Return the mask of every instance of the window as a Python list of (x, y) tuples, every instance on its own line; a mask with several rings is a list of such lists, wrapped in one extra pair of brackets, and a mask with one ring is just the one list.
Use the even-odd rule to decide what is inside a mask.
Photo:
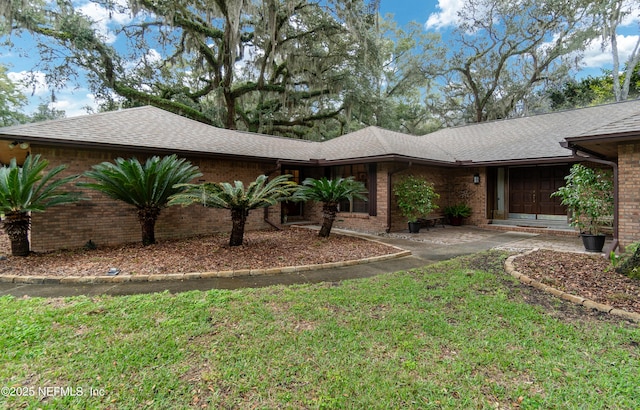
[(287, 174), (291, 176), (290, 180), (298, 184), (302, 183), (301, 182), (300, 171), (299, 169), (284, 169), (283, 174)]
[[(282, 205), (282, 222), (288, 222), (295, 220), (302, 219), (303, 213), (303, 201), (295, 202), (285, 201)], [(283, 174), (292, 176), (290, 180), (300, 185), (302, 177), (300, 169), (288, 168), (283, 169)]]
[[(357, 164), (353, 165), (337, 166), (332, 168), (331, 179), (352, 177), (356, 180), (363, 183), (371, 195), (370, 182), (370, 173), (374, 167), (367, 164)], [(359, 199), (355, 199), (351, 202), (346, 200), (339, 203), (339, 208), (340, 212), (365, 213), (369, 213), (370, 209), (370, 202)]]

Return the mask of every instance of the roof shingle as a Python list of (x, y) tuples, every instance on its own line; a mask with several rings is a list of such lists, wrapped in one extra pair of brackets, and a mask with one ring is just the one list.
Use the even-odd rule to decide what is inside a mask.
[(313, 142), (217, 128), (150, 106), (44, 122), (0, 128), (0, 139), (23, 139), (32, 141), (114, 146), (267, 159), (301, 161), (324, 159), (328, 161), (372, 159), (391, 155), (445, 163), (468, 161), (479, 163), (544, 159), (561, 159), (571, 157), (571, 152), (558, 144), (567, 138), (585, 135), (601, 135), (640, 132), (640, 100), (520, 118), (443, 129), (424, 136), (412, 136), (375, 127), (370, 127), (324, 142)]

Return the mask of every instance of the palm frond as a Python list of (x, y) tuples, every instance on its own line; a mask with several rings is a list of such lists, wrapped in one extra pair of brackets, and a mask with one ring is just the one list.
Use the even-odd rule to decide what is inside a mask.
[(202, 175), (197, 167), (193, 166), (183, 158), (178, 159), (176, 155), (172, 155), (161, 158), (155, 156), (148, 159), (143, 165), (135, 158), (128, 159), (118, 158), (112, 163), (106, 162), (93, 166), (91, 170), (83, 173), (87, 177), (92, 179), (96, 182), (85, 182), (78, 185), (96, 190), (114, 199), (119, 200), (139, 208), (152, 206), (163, 207), (167, 205), (171, 196), (187, 189), (189, 181)]
[(242, 209), (249, 210), (271, 206), (289, 199), (299, 186), (294, 182), (289, 180), (291, 175), (281, 175), (269, 180), (266, 175), (260, 175), (246, 187), (242, 181), (236, 181), (232, 184), (228, 182), (208, 183), (197, 185), (192, 184), (184, 185), (184, 191), (172, 197), (170, 204), (179, 204), (184, 206), (196, 203), (209, 207), (227, 209)]
[(21, 167), (17, 165), (15, 159), (11, 160), (9, 165), (0, 168), (0, 211), (5, 212), (41, 212), (52, 206), (73, 202), (81, 199), (79, 192), (67, 192), (59, 189), (64, 185), (78, 178), (77, 174), (54, 180), (67, 166), (61, 165), (56, 167), (44, 174), (44, 171), (50, 162), (42, 159), (40, 155), (26, 157), (27, 158)]
[(297, 199), (306, 200), (310, 200), (327, 203), (334, 202), (339, 202), (343, 200), (351, 200), (356, 199), (367, 200), (366, 196), (368, 192), (365, 186), (361, 182), (357, 181), (352, 177), (340, 178), (330, 180), (326, 178), (316, 179), (312, 178), (308, 178), (303, 181), (301, 189), (296, 195)]

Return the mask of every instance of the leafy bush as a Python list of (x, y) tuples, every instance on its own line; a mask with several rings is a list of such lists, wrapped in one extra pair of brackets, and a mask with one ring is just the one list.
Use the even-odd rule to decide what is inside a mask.
[(184, 158), (178, 158), (175, 154), (161, 158), (156, 156), (147, 159), (145, 163), (140, 163), (139, 159), (133, 158), (129, 159), (117, 158), (114, 163), (106, 162), (93, 166), (91, 170), (84, 173), (84, 175), (96, 181), (89, 183), (80, 183), (79, 185), (101, 192), (113, 199), (121, 201), (134, 206), (137, 210), (137, 215), (141, 225), (143, 245), (147, 246), (155, 243), (155, 224), (160, 214), (161, 210), (167, 206), (170, 197), (184, 190), (179, 184), (184, 184), (202, 175), (199, 170)]
[(396, 196), (398, 206), (402, 214), (407, 218), (409, 222), (416, 222), (421, 216), (425, 216), (439, 207), (433, 202), (441, 196), (437, 193), (436, 194), (433, 184), (429, 182), (424, 178), (412, 176), (407, 176), (394, 185), (393, 191)]
[(452, 217), (458, 217), (465, 218), (470, 216), (472, 212), (472, 208), (465, 204), (458, 204), (454, 205), (448, 206), (442, 209), (445, 216)]
[(78, 178), (78, 174), (55, 179), (58, 175), (66, 169), (66, 165), (59, 165), (45, 173), (45, 169), (50, 163), (39, 155), (34, 156), (28, 156), (22, 166), (18, 165), (15, 158), (11, 159), (10, 164), (6, 166), (0, 167), (0, 212), (4, 214), (3, 221), (3, 227), (11, 242), (12, 256), (27, 256), (30, 251), (29, 232), (31, 225), (31, 214), (35, 212), (43, 212), (51, 207), (81, 200), (79, 192), (68, 192), (62, 189), (62, 185), (69, 183)]
[(634, 279), (640, 280), (640, 260), (639, 255), (640, 242), (635, 242), (625, 247), (625, 252), (618, 256), (612, 251), (610, 255), (610, 259), (615, 271), (631, 278)]
[(560, 197), (563, 205), (567, 206), (571, 214), (571, 226), (578, 227), (581, 233), (597, 235), (602, 234), (602, 227), (611, 226), (613, 219), (613, 209), (614, 205), (612, 172), (606, 170), (589, 168), (581, 164), (574, 164), (569, 175), (565, 177), (566, 185), (555, 192), (550, 197)]

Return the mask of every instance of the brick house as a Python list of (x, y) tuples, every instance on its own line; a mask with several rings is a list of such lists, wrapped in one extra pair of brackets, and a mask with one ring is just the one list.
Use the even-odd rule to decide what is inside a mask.
[[(424, 136), (415, 136), (369, 127), (325, 142), (312, 142), (215, 128), (150, 106), (4, 128), (0, 129), (0, 163), (29, 154), (40, 154), (53, 165), (66, 164), (68, 173), (80, 174), (96, 164), (122, 157), (177, 154), (190, 160), (204, 174), (200, 181), (252, 181), (259, 175), (292, 174), (297, 181), (310, 177), (354, 176), (369, 189), (369, 200), (342, 203), (335, 227), (371, 232), (400, 231), (406, 229), (406, 222), (398, 212), (392, 193), (393, 183), (407, 174), (424, 176), (435, 184), (440, 207), (465, 202), (473, 208), (473, 214), (465, 223), (499, 229), (568, 230), (566, 209), (548, 195), (562, 185), (572, 162), (590, 162), (613, 168), (617, 172), (619, 227), (613, 234), (623, 245), (640, 238), (640, 100), (520, 118), (443, 129)], [(92, 191), (85, 191), (89, 200), (58, 207), (51, 211), (33, 215), (31, 241), (33, 251), (80, 247), (90, 240), (100, 245), (140, 241), (140, 231), (134, 209)], [(231, 230), (228, 211), (191, 206), (187, 208), (173, 207), (163, 210), (156, 227), (157, 238), (173, 238)], [(316, 203), (282, 205), (250, 213), (247, 229), (262, 229), (293, 221), (320, 222), (320, 208)]]

